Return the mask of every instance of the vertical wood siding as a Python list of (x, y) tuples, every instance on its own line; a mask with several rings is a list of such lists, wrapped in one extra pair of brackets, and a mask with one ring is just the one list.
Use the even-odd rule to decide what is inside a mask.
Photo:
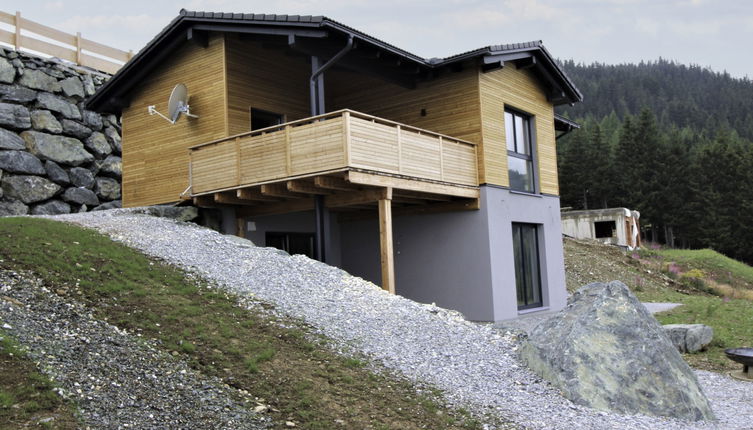
[[(123, 205), (128, 207), (170, 202), (179, 200), (179, 195), (188, 187), (188, 147), (223, 137), (226, 131), (225, 106), (224, 36), (212, 33), (206, 48), (188, 42), (181, 46), (133, 90), (130, 106), (124, 109), (122, 114), (123, 132)], [(156, 105), (157, 111), (167, 114), (167, 101), (174, 86), (179, 83), (187, 84), (189, 92), (191, 112), (201, 117), (197, 119), (189, 119), (183, 116), (173, 125), (156, 115), (150, 116), (147, 111), (148, 105)]]
[(511, 107), (534, 116), (536, 125), (537, 177), (542, 193), (554, 195), (559, 194), (557, 171), (553, 105), (546, 98), (543, 90), (535, 77), (525, 70), (518, 70), (512, 63), (506, 63), (505, 68), (479, 74), (482, 127), (482, 144), (479, 148), (480, 157), (483, 161), (483, 182), (504, 186), (509, 186), (507, 166), (507, 154), (505, 136), (504, 111), (505, 107)]

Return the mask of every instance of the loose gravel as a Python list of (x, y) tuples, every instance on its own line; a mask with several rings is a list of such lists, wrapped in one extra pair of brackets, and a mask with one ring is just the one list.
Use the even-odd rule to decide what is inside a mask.
[(108, 211), (59, 216), (53, 218), (91, 227), (145, 253), (199, 274), (240, 295), (252, 295), (275, 306), (276, 312), (304, 320), (321, 332), (344, 346), (366, 354), (383, 365), (417, 381), (431, 384), (445, 391), (449, 403), (466, 407), (480, 415), (489, 414), (509, 420), (524, 428), (551, 429), (750, 429), (753, 420), (753, 385), (721, 375), (698, 371), (697, 375), (720, 421), (712, 423), (691, 423), (646, 416), (625, 416), (594, 410), (574, 404), (560, 395), (557, 390), (527, 370), (516, 357), (516, 339), (514, 335), (494, 328), (465, 321), (460, 314), (430, 305), (424, 305), (385, 292), (370, 282), (349, 275), (341, 270), (301, 256), (288, 256), (269, 248), (243, 246), (236, 240), (192, 224), (135, 214), (127, 210)]
[(158, 350), (156, 346), (93, 317), (88, 309), (69, 297), (63, 297), (48, 290), (32, 275), (0, 270), (0, 326), (28, 349), (27, 355), (37, 363), (41, 370), (60, 386), (56, 390), (64, 397), (72, 399), (79, 409), (85, 428), (98, 429), (262, 429), (267, 427), (265, 420), (254, 414), (246, 404), (248, 394), (238, 392), (214, 378), (208, 378), (191, 370), (185, 363)]

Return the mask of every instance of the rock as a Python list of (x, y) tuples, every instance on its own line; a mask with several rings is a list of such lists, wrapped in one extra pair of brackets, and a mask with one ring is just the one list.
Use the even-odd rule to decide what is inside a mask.
[(98, 131), (103, 128), (103, 122), (101, 117), (98, 113), (83, 109), (83, 120), (86, 125), (92, 129)]
[(113, 209), (120, 208), (122, 207), (122, 203), (121, 200), (113, 200), (115, 201), (108, 202), (100, 205), (92, 209), (92, 211), (96, 211)]
[(40, 160), (30, 153), (22, 151), (9, 150), (11, 151), (0, 151), (0, 168), (8, 172), (17, 173), (39, 175), (44, 175), (46, 172)]
[(71, 184), (76, 187), (81, 187), (89, 189), (92, 189), (95, 183), (95, 178), (91, 171), (87, 169), (79, 167), (74, 167), (69, 170), (69, 176)]
[(691, 353), (703, 350), (713, 339), (713, 328), (702, 324), (670, 324), (662, 326), (674, 346), (682, 353)]
[(0, 200), (0, 216), (14, 216), (23, 215), (27, 214), (29, 210), (28, 206), (16, 200)]
[(111, 148), (115, 153), (120, 154), (122, 153), (121, 137), (118, 131), (113, 127), (107, 127), (104, 132), (111, 144)]
[(53, 77), (48, 74), (41, 71), (27, 68), (17, 82), (23, 86), (34, 89), (51, 92), (58, 92), (61, 90), (61, 86), (55, 77)]
[(70, 184), (70, 178), (67, 172), (56, 163), (52, 161), (47, 160), (44, 165), (45, 170), (48, 177), (52, 181), (62, 185), (66, 185)]
[(120, 183), (116, 180), (111, 178), (103, 177), (98, 177), (95, 182), (94, 191), (98, 197), (102, 200), (118, 200), (121, 196), (121, 190)]
[(34, 206), (31, 210), (31, 214), (36, 215), (48, 215), (65, 214), (71, 212), (71, 207), (69, 204), (59, 200), (50, 200), (50, 201)]
[(28, 88), (15, 85), (0, 85), (0, 100), (4, 101), (8, 101), (20, 103), (28, 103), (36, 99), (37, 95), (37, 92)]
[(9, 83), (13, 83), (15, 79), (16, 75), (16, 70), (14, 66), (7, 60), (3, 58), (0, 58), (0, 82)]
[(594, 283), (581, 288), (573, 295), (565, 309), (537, 326), (520, 348), (521, 357), (533, 371), (554, 384), (573, 402), (593, 408), (628, 414), (638, 414), (670, 417), (687, 420), (714, 420), (714, 415), (694, 373), (670, 342), (661, 326), (622, 282), (615, 281), (608, 284)]
[(13, 132), (0, 128), (0, 149), (13, 150), (22, 150), (26, 149), (25, 142), (20, 136)]
[(71, 120), (67, 119), (63, 119), (62, 122), (63, 133), (67, 135), (73, 136), (79, 139), (85, 139), (92, 134), (92, 130), (89, 128), (76, 121)]
[(13, 129), (27, 129), (31, 127), (31, 122), (29, 110), (24, 106), (14, 104), (0, 103), (0, 126), (2, 126)]
[(97, 163), (98, 168), (101, 175), (107, 176), (114, 177), (118, 179), (121, 178), (122, 172), (122, 161), (120, 157), (112, 155), (108, 155), (106, 159)]
[[(88, 189), (80, 187), (73, 187), (65, 190), (62, 196), (63, 200), (67, 202), (85, 206), (88, 205), (95, 206), (99, 205), (99, 201), (97, 197), (94, 192)], [(80, 212), (85, 212), (87, 208), (83, 208)]]
[(25, 204), (33, 203), (49, 199), (58, 193), (62, 187), (44, 178), (36, 176), (21, 175), (17, 176), (9, 176), (5, 175), (1, 182), (4, 193), (6, 197), (15, 198)]
[(46, 92), (42, 92), (37, 95), (37, 103), (39, 107), (57, 112), (70, 119), (81, 119), (82, 117), (79, 108), (75, 105), (68, 102), (62, 98)]
[(83, 85), (86, 96), (90, 96), (94, 94), (96, 92), (96, 88), (92, 79), (91, 75), (85, 74), (87, 75), (83, 75)]
[(40, 131), (46, 131), (55, 134), (61, 133), (63, 131), (63, 127), (50, 111), (46, 110), (35, 110), (31, 112), (31, 121), (33, 129)]
[(34, 131), (23, 131), (20, 136), (25, 140), (28, 151), (43, 160), (50, 160), (62, 164), (76, 166), (93, 161), (94, 157), (84, 149), (83, 145), (79, 140), (68, 137), (51, 135)]
[(198, 217), (198, 208), (191, 206), (178, 206), (157, 205), (144, 208), (144, 213), (158, 217), (171, 218), (180, 221), (190, 221)]
[(81, 80), (76, 77), (70, 77), (59, 82), (61, 88), (64, 94), (69, 97), (73, 97), (84, 98), (84, 88), (82, 84)]
[(85, 142), (86, 148), (91, 152), (98, 158), (103, 158), (108, 155), (112, 152), (112, 147), (108, 142), (104, 134), (100, 132), (93, 132)]

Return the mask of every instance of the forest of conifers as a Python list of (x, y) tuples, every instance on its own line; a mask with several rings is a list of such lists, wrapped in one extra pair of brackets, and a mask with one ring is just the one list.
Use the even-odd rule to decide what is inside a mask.
[(648, 63), (617, 65), (563, 63), (565, 71), (584, 95), (584, 103), (557, 108), (557, 112), (580, 123), (583, 127), (558, 140), (559, 170), (562, 206), (578, 208), (626, 207), (641, 211), (641, 223), (647, 239), (677, 247), (708, 247), (753, 264), (753, 91), (753, 82), (749, 79), (739, 79), (696, 66), (687, 66), (660, 60)]

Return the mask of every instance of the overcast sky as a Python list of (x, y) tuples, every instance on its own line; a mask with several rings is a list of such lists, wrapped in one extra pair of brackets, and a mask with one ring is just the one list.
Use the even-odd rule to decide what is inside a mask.
[(324, 15), (391, 43), (422, 57), (443, 57), (492, 44), (542, 40), (554, 57), (589, 63), (593, 62), (618, 63), (662, 58), (709, 67), (716, 71), (727, 71), (735, 77), (753, 76), (753, 1), (749, 0), (419, 0), (293, 0), (271, 1), (243, 0), (26, 0), (0, 0), (0, 10), (12, 13), (18, 10), (27, 18), (67, 32), (81, 32), (84, 37), (121, 49), (137, 51), (177, 15), (180, 9), (211, 11)]

